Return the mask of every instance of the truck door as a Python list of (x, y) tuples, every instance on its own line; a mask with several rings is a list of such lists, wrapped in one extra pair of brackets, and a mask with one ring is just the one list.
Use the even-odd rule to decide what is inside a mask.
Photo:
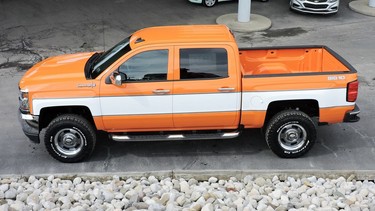
[(101, 88), (101, 95), (100, 99), (101, 105), (103, 124), (106, 130), (113, 132), (119, 131), (123, 132), (130, 131), (149, 131), (170, 129), (173, 128), (172, 113), (172, 83), (173, 76), (171, 72), (173, 64), (169, 58), (173, 55), (173, 48), (158, 49), (158, 48), (151, 49), (147, 47), (147, 50), (138, 50), (120, 59), (120, 60), (111, 71), (113, 72), (118, 71), (118, 73), (123, 74), (124, 80), (121, 86), (116, 85), (108, 82), (109, 74), (106, 79), (106, 83), (102, 83)]
[(175, 67), (173, 95), (173, 120), (175, 128), (184, 130), (219, 129), (230, 129), (237, 128), (239, 123), (240, 109), (240, 74), (238, 68), (235, 64), (234, 51), (231, 47), (215, 46), (204, 47), (198, 46), (194, 47), (190, 46), (180, 46), (175, 48)]

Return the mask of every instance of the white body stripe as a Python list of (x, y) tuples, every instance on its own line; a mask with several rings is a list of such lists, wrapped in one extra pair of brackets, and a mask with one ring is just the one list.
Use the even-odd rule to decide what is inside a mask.
[(162, 96), (133, 96), (111, 97), (102, 97), (100, 101), (101, 101), (102, 113), (103, 116), (112, 115), (131, 115), (154, 114), (172, 114), (172, 95), (164, 95)]
[(240, 111), (240, 97), (241, 93), (217, 93), (213, 94), (197, 94), (177, 95), (173, 96), (173, 113), (187, 113), (208, 112), (217, 112)]
[(33, 114), (35, 115), (39, 115), (42, 108), (50, 107), (65, 106), (85, 106), (89, 108), (93, 116), (99, 116), (101, 115), (101, 111), (99, 98), (65, 98), (61, 99), (34, 99), (33, 102)]
[[(33, 115), (39, 115), (42, 108), (48, 107), (65, 106), (85, 106), (89, 108), (93, 116), (120, 115), (166, 114), (177, 113), (221, 112), (236, 111), (240, 110), (241, 104), (240, 93), (217, 93), (213, 94), (194, 94), (178, 95), (148, 96), (133, 96), (113, 97), (91, 98), (44, 99), (37, 99), (33, 100)], [(242, 93), (242, 110), (246, 111), (255, 110), (267, 110), (268, 105), (274, 101), (290, 100), (309, 99), (317, 100), (320, 108), (324, 108), (342, 106), (351, 106), (356, 103), (346, 101), (346, 88), (340, 89), (305, 90), (297, 91), (280, 91), (258, 92), (246, 92)]]
[(356, 104), (353, 102), (346, 102), (346, 88), (342, 88), (340, 89), (331, 89), (311, 90), (289, 91), (278, 91), (256, 92), (244, 92), (242, 100), (242, 110), (246, 111), (253, 110), (261, 110), (265, 111), (270, 103), (274, 101), (291, 100), (310, 99), (317, 100), (320, 108), (325, 108), (343, 106), (350, 106)]

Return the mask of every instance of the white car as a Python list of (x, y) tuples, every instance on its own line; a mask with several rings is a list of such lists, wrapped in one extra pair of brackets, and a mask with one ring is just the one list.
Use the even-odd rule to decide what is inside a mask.
[[(202, 4), (208, 7), (212, 7), (213, 6), (218, 2), (230, 1), (232, 0), (188, 0), (193, 3)], [(258, 0), (264, 2), (269, 1), (267, 0)]]
[(290, 7), (291, 9), (299, 12), (317, 14), (334, 14), (338, 12), (339, 4), (339, 0), (290, 0)]

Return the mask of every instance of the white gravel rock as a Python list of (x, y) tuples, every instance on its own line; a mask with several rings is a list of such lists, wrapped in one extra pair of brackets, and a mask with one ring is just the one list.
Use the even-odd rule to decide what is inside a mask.
[(13, 188), (8, 189), (7, 191), (5, 191), (4, 195), (6, 199), (16, 199), (17, 193), (17, 191)]
[(191, 200), (196, 201), (202, 196), (200, 192), (196, 191), (194, 191), (191, 195)]
[(186, 200), (185, 196), (183, 195), (179, 196), (176, 200), (176, 202), (179, 206), (183, 206), (185, 204)]
[(266, 182), (266, 181), (263, 177), (259, 177), (255, 179), (254, 183), (259, 186), (264, 186)]
[(16, 200), (22, 202), (26, 202), (28, 196), (27, 193), (23, 192), (24, 193), (21, 193), (16, 196)]
[(269, 207), (263, 202), (259, 202), (256, 208), (258, 211), (263, 211), (267, 209), (265, 208)]
[(55, 179), (54, 175), (49, 175), (51, 176), (48, 176), (47, 180), (51, 182)]
[(13, 203), (15, 204), (11, 204), (9, 208), (9, 210), (25, 210), (25, 205), (21, 203)]
[(150, 184), (158, 183), (158, 178), (157, 180), (155, 176), (150, 176), (149, 175), (148, 180)]
[(4, 193), (5, 192), (9, 189), (9, 184), (3, 184), (1, 185), (0, 186), (0, 191)]
[(103, 193), (104, 200), (105, 202), (109, 202), (109, 203), (113, 200), (115, 196), (113, 192), (110, 190), (103, 190), (102, 195)]
[(160, 199), (161, 204), (166, 205), (168, 201), (172, 198), (170, 193), (163, 193)]
[(155, 193), (162, 189), (160, 185), (156, 183), (152, 184), (151, 183), (150, 189), (151, 187), (151, 191)]
[(209, 183), (215, 183), (219, 180), (215, 177), (210, 177), (208, 180)]
[(98, 180), (92, 181), (78, 177), (73, 178), (73, 180), (57, 178), (53, 175), (46, 178), (38, 178), (31, 176), (25, 179), (19, 178), (0, 178), (0, 210), (49, 210), (53, 211), (64, 210), (163, 210), (171, 211), (176, 210), (201, 210), (205, 211), (218, 210), (261, 210), (268, 211), (275, 210), (279, 211), (292, 210), (375, 210), (375, 184), (371, 181), (355, 181), (355, 177), (349, 178), (340, 177), (335, 179), (318, 178), (314, 176), (303, 178), (297, 178), (289, 177), (284, 181), (277, 176), (271, 178), (261, 177), (254, 177), (249, 175), (240, 180), (234, 177), (227, 180), (212, 177), (205, 181), (199, 181), (195, 178), (183, 179), (175, 179), (167, 178), (159, 180), (155, 176), (143, 177), (139, 180), (131, 178), (123, 180), (118, 176), (114, 176), (110, 179), (105, 181)]
[(188, 184), (185, 180), (184, 180), (180, 182), (180, 188), (181, 192), (186, 193), (190, 192), (190, 188)]
[(282, 192), (282, 190), (278, 189), (269, 194), (269, 196), (270, 196), (275, 199), (277, 199), (277, 200), (281, 198)]
[(207, 203), (209, 204), (204, 205), (201, 210), (202, 211), (213, 211), (214, 209), (213, 205), (211, 203)]
[(34, 183), (36, 181), (36, 177), (32, 175), (28, 178), (28, 183)]
[(311, 196), (316, 193), (316, 189), (313, 187), (308, 189), (307, 189), (305, 193), (309, 196)]
[(73, 184), (76, 185), (77, 185), (81, 183), (82, 182), (82, 178), (78, 177), (76, 177), (75, 179), (74, 177)]

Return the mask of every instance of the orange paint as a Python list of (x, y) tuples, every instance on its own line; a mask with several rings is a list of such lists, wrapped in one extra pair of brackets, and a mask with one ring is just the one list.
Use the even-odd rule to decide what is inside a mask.
[(342, 107), (326, 108), (320, 109), (320, 114), (319, 121), (321, 122), (325, 122), (330, 123), (330, 124), (343, 122), (344, 117), (345, 113), (354, 109), (354, 106), (344, 106), (346, 107)]
[(244, 125), (245, 128), (261, 128), (264, 126), (264, 122), (266, 117), (266, 111), (243, 111), (242, 113), (241, 124)]
[[(20, 89), (29, 91), (29, 102), (35, 99), (98, 98), (102, 99), (108, 97), (138, 97), (147, 102), (147, 97), (154, 97), (171, 96), (171, 109), (174, 96), (191, 96), (193, 100), (196, 94), (220, 94), (225, 100), (226, 94), (221, 88), (231, 88), (228, 93), (257, 92), (272, 91), (299, 90), (313, 90), (347, 88), (348, 82), (357, 80), (357, 73), (352, 71), (326, 49), (322, 47), (278, 49), (258, 49), (239, 50), (233, 36), (225, 25), (201, 25), (199, 26), (182, 26), (154, 27), (140, 30), (134, 33), (130, 39), (131, 51), (123, 55), (106, 69), (95, 79), (86, 79), (84, 73), (84, 67), (87, 61), (95, 52), (73, 54), (49, 58), (32, 67), (24, 76), (19, 83)], [(235, 129), (241, 124), (248, 128), (258, 128), (263, 127), (267, 111), (252, 111), (251, 107), (242, 113), (238, 109), (242, 103), (240, 98), (234, 103), (238, 108), (212, 112), (207, 111), (199, 112), (174, 112), (159, 114), (114, 115), (100, 114), (95, 116), (94, 121), (98, 130), (113, 132), (157, 131), (225, 129)], [(214, 48), (225, 49), (227, 56), (228, 77), (193, 80), (180, 80), (180, 50), (188, 48), (196, 49), (203, 48)], [(152, 50), (168, 50), (168, 63), (165, 81), (156, 81), (124, 82), (120, 87), (108, 82), (108, 78), (125, 62), (134, 56)], [(354, 106), (343, 106), (338, 105), (331, 108), (320, 108), (320, 115), (319, 120), (323, 122), (334, 123), (342, 122), (346, 112), (354, 109)], [(200, 102), (192, 100), (185, 105), (187, 109), (191, 104)], [(151, 112), (154, 105), (147, 105)], [(166, 92), (162, 94), (158, 93), (158, 89)], [(31, 114), (33, 114), (33, 107), (30, 103)], [(97, 105), (99, 111), (102, 105)]]
[(173, 128), (172, 114), (161, 114), (159, 115), (138, 115), (116, 116), (103, 116), (102, 118), (104, 123), (104, 127), (106, 131), (111, 132), (120, 132), (143, 131), (158, 131), (169, 130)]
[(192, 129), (197, 130), (201, 128), (210, 129), (233, 129), (238, 127), (238, 125), (240, 114), (239, 112), (214, 112), (210, 113), (199, 113), (177, 114), (173, 114), (174, 127), (184, 129), (188, 128)]

